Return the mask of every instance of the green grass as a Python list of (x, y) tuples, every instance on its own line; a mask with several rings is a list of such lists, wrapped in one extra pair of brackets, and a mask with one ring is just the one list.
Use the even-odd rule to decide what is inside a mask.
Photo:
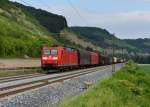
[(102, 81), (97, 82), (96, 84), (91, 87), (85, 92), (80, 95), (64, 101), (58, 106), (60, 107), (150, 107), (150, 78), (149, 74), (145, 73), (145, 71), (144, 70), (148, 70), (150, 69), (146, 69), (147, 67), (143, 70), (139, 66), (133, 63), (128, 63), (130, 64), (125, 65), (120, 71), (115, 73), (112, 77), (109, 77), (105, 79)]

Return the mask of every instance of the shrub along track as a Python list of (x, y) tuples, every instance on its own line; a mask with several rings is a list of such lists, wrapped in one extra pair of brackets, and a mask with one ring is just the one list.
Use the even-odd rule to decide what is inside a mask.
[(102, 70), (105, 70), (111, 67), (109, 64), (108, 66), (104, 66), (92, 68), (79, 70), (73, 71), (72, 72), (60, 73), (53, 76), (54, 75), (47, 75), (43, 76), (43, 75), (40, 77), (34, 77), (30, 79), (24, 79), (16, 81), (8, 82), (0, 84), (0, 98), (12, 95), (26, 91), (37, 88), (48, 85), (54, 83), (58, 82), (62, 82), (62, 81), (76, 77), (77, 77), (91, 73)]

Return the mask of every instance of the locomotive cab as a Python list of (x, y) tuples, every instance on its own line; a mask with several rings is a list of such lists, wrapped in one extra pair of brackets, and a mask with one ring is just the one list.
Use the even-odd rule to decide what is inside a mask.
[(55, 68), (59, 62), (59, 57), (61, 53), (62, 49), (61, 47), (45, 47), (42, 49), (42, 53), (41, 60), (42, 68), (45, 69), (43, 68), (51, 69)]

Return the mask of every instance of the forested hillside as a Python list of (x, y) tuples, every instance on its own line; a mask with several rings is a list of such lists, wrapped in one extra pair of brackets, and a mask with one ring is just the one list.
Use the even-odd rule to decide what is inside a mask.
[(58, 33), (62, 30), (67, 27), (67, 22), (65, 18), (66, 17), (60, 16), (62, 15), (58, 15), (51, 13), (50, 13), (44, 10), (33, 8), (34, 7), (25, 6), (21, 4), (15, 2), (14, 4), (13, 2), (14, 5), (27, 11), (31, 14), (32, 14), (34, 18), (38, 20), (40, 24), (46, 28), (47, 28), (47, 29), (49, 32)]
[(94, 44), (89, 40), (84, 39), (86, 38), (81, 37), (76, 33), (71, 30), (70, 28), (67, 28), (62, 31), (61, 32), (58, 39), (59, 39), (59, 41), (65, 40), (65, 41), (61, 43), (70, 43), (68, 42), (72, 43), (71, 47), (73, 47), (80, 48), (88, 50), (94, 50), (103, 51), (103, 50), (100, 46), (99, 44), (99, 46), (95, 44)]
[(111, 49), (113, 42), (113, 36), (114, 38), (114, 44), (116, 48), (124, 48), (128, 50), (129, 51), (138, 51), (138, 49), (136, 47), (126, 43), (126, 42), (116, 37), (112, 34), (107, 31), (107, 30), (99, 28), (93, 27), (71, 27), (70, 29), (75, 33), (79, 35), (80, 37), (90, 41), (94, 44), (102, 47), (103, 48), (108, 48), (110, 47)]
[(0, 3), (0, 57), (22, 57), (25, 55), (27, 55), (33, 57), (40, 56), (40, 51), (42, 46), (45, 45), (49, 45), (53, 44), (57, 42), (46, 29), (42, 26), (40, 24), (32, 15), (15, 6), (11, 3), (5, 0), (1, 0)]
[(136, 47), (142, 51), (140, 52), (149, 53), (150, 53), (150, 39), (125, 39), (124, 41), (129, 44), (135, 47)]

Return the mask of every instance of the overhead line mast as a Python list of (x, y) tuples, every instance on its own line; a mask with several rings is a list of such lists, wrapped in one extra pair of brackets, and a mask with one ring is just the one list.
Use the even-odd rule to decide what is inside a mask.
[(114, 62), (115, 64), (114, 59), (115, 61), (114, 57), (115, 53), (115, 48), (114, 44), (115, 40), (115, 34), (113, 34), (113, 39), (112, 37), (113, 41), (112, 39), (113, 44), (111, 45), (113, 45), (112, 52), (113, 50), (112, 55), (112, 63), (113, 61), (112, 66), (112, 72), (115, 72), (115, 66)]

